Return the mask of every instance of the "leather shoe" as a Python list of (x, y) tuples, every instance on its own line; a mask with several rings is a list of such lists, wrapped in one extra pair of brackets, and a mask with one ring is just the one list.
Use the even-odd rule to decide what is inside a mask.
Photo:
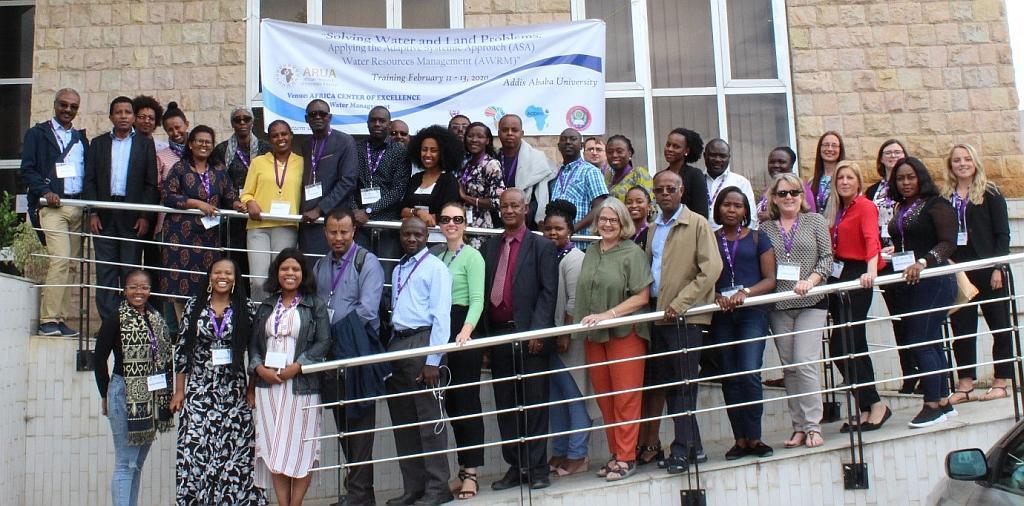
[(414, 502), (412, 506), (435, 506), (449, 502), (454, 501), (454, 495), (450, 491), (447, 495), (437, 496), (424, 496)]
[(546, 476), (536, 476), (530, 483), (530, 488), (534, 490), (544, 489), (551, 485), (550, 479)]
[(333, 503), (329, 506), (371, 506), (375, 504), (375, 500), (371, 498), (362, 500), (355, 498), (349, 495), (343, 495), (338, 502)]
[(401, 496), (390, 499), (386, 501), (386, 506), (406, 506), (414, 504), (417, 501), (424, 496), (424, 491), (417, 491), (415, 492), (405, 492)]
[(496, 491), (503, 490), (519, 486), (523, 482), (523, 477), (517, 472), (513, 470), (510, 470), (499, 480), (492, 483), (491, 488)]
[(669, 474), (678, 474), (686, 472), (689, 467), (689, 463), (686, 458), (671, 456), (666, 461), (666, 469)]

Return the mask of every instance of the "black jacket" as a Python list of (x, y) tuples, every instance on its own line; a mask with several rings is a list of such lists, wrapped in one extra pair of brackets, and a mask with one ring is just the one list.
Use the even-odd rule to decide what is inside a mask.
[[(152, 139), (136, 134), (133, 139), (129, 158), (125, 202), (139, 204), (159, 204), (157, 180), (155, 147)], [(86, 154), (85, 173), (83, 184), (83, 198), (87, 200), (111, 201), (112, 131), (96, 136), (90, 143)], [(130, 228), (140, 216), (152, 221), (154, 217), (151, 213), (129, 212), (115, 212), (108, 210), (96, 211), (104, 227), (114, 217)]]
[(964, 261), (1009, 255), (1010, 233), (1007, 206), (1005, 198), (995, 189), (987, 189), (982, 205), (976, 205), (969, 202), (966, 208), (966, 226), (968, 233), (968, 241), (966, 246), (958, 246), (953, 256), (954, 261)]
[[(356, 144), (351, 135), (331, 129), (320, 159), (316, 164), (316, 181), (322, 184), (322, 197), (306, 201), (304, 192), (300, 208), (301, 213), (319, 207), (324, 216), (340, 205), (351, 209), (356, 188), (359, 168), (356, 153)], [(302, 156), (304, 160), (303, 187), (312, 184), (313, 170), (315, 154), (312, 148), (313, 137), (309, 136), (302, 146)]]
[[(513, 280), (513, 315), (517, 331), (544, 329), (549, 328), (554, 320), (554, 313), (558, 279), (558, 263), (556, 251), (552, 241), (527, 231), (518, 252)], [(485, 262), (485, 300), (491, 291), (504, 240), (501, 235), (484, 242), (483, 251)], [(486, 302), (484, 313), (484, 323), (489, 325), (490, 302)]]
[[(61, 149), (51, 126), (50, 120), (38, 123), (27, 130), (24, 137), (20, 170), (20, 174), (28, 188), (28, 201), (30, 208), (36, 208), (38, 199), (48, 192), (52, 192), (64, 198), (63, 187), (63, 179), (56, 177), (55, 166), (61, 155)], [(84, 151), (88, 152), (88, 143), (85, 130), (72, 130), (72, 143), (81, 142)]]

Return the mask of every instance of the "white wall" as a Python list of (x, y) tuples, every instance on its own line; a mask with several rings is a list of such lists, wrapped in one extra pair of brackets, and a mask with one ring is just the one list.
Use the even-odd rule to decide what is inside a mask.
[(4, 502), (11, 504), (24, 504), (26, 495), (25, 473), (26, 439), (26, 396), (27, 392), (26, 371), (29, 328), (38, 309), (36, 292), (26, 280), (0, 274), (0, 300), (4, 301), (0, 306), (0, 490), (4, 490)]

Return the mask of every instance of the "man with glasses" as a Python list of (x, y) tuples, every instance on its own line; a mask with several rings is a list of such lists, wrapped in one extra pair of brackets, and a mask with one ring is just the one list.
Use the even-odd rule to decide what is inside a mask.
[[(66, 87), (55, 94), (53, 105), (54, 114), (51, 119), (34, 125), (24, 134), (20, 174), (28, 189), (29, 215), (33, 216), (38, 208), (38, 224), (33, 217), (33, 224), (44, 229), (45, 242), (50, 258), (45, 284), (50, 286), (41, 288), (39, 335), (74, 337), (80, 334), (66, 325), (69, 287), (57, 286), (71, 284), (75, 267), (68, 258), (78, 258), (81, 251), (81, 239), (69, 233), (82, 231), (82, 209), (61, 205), (61, 198), (80, 199), (83, 183), (85, 155), (88, 144), (85, 131), (74, 129), (72, 123), (77, 115), (81, 100), (77, 91)], [(46, 207), (39, 208), (39, 198), (46, 198)]]
[(326, 100), (314, 99), (307, 105), (305, 117), (313, 135), (302, 144), (302, 153), (305, 163), (303, 174), (303, 190), (300, 212), (304, 221), (300, 224), (298, 243), (303, 253), (318, 255), (326, 254), (328, 250), (323, 225), (314, 222), (339, 206), (352, 207), (357, 180), (358, 168), (355, 141), (350, 135), (332, 129), (330, 108)]
[(410, 130), (408, 124), (402, 120), (394, 120), (391, 122), (390, 135), (390, 141), (397, 142), (407, 147), (410, 141)]
[[(730, 170), (731, 148), (725, 140), (716, 138), (706, 144), (704, 154), (709, 208), (712, 208), (709, 217), (713, 230), (717, 230), (720, 226), (711, 218), (714, 214), (713, 206), (718, 195), (722, 189), (732, 186), (736, 186), (746, 195), (748, 202), (753, 203), (757, 202), (751, 184), (747, 178)], [(752, 216), (750, 228), (756, 230), (757, 226), (756, 216)]]
[[(707, 220), (680, 203), (684, 190), (682, 179), (676, 172), (662, 170), (654, 178), (654, 194), (661, 213), (648, 232), (647, 253), (652, 262), (651, 311), (664, 311), (666, 317), (653, 325), (650, 353), (676, 352), (702, 346), (704, 329), (711, 323), (711, 313), (684, 318), (681, 316), (691, 307), (710, 304), (714, 301), (714, 287), (723, 266), (714, 234)], [(685, 472), (692, 461), (706, 461), (695, 416), (674, 416), (674, 438), (666, 465), (667, 473), (674, 474)], [(691, 351), (667, 356), (664, 362), (670, 369), (669, 382), (697, 379), (700, 353)], [(670, 414), (682, 413), (696, 409), (697, 384), (667, 386), (667, 401)]]
[[(361, 225), (369, 221), (399, 221), (402, 201), (410, 178), (410, 163), (405, 144), (388, 141), (393, 127), (389, 110), (381, 105), (370, 109), (367, 119), (368, 138), (359, 142), (356, 148), (358, 167), (356, 219)], [(384, 263), (386, 276), (390, 276), (394, 266), (393, 260), (399, 256), (400, 252), (398, 234), (395, 230), (360, 228), (357, 233), (356, 241), (365, 248), (373, 248), (382, 259), (393, 259)], [(376, 245), (372, 239), (376, 234)]]
[(597, 167), (605, 174), (609, 169), (604, 141), (597, 137), (589, 137), (584, 142), (583, 156), (586, 161)]
[(471, 122), (467, 116), (460, 114), (455, 114), (450, 120), (447, 127), (458, 139), (460, 144), (464, 143), (464, 139), (467, 129)]

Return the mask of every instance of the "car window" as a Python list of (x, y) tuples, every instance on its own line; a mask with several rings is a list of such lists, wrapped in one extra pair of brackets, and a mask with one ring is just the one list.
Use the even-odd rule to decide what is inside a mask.
[(1021, 433), (1017, 438), (1006, 446), (1007, 450), (995, 474), (993, 484), (999, 487), (1016, 494), (1024, 495), (1024, 433)]

